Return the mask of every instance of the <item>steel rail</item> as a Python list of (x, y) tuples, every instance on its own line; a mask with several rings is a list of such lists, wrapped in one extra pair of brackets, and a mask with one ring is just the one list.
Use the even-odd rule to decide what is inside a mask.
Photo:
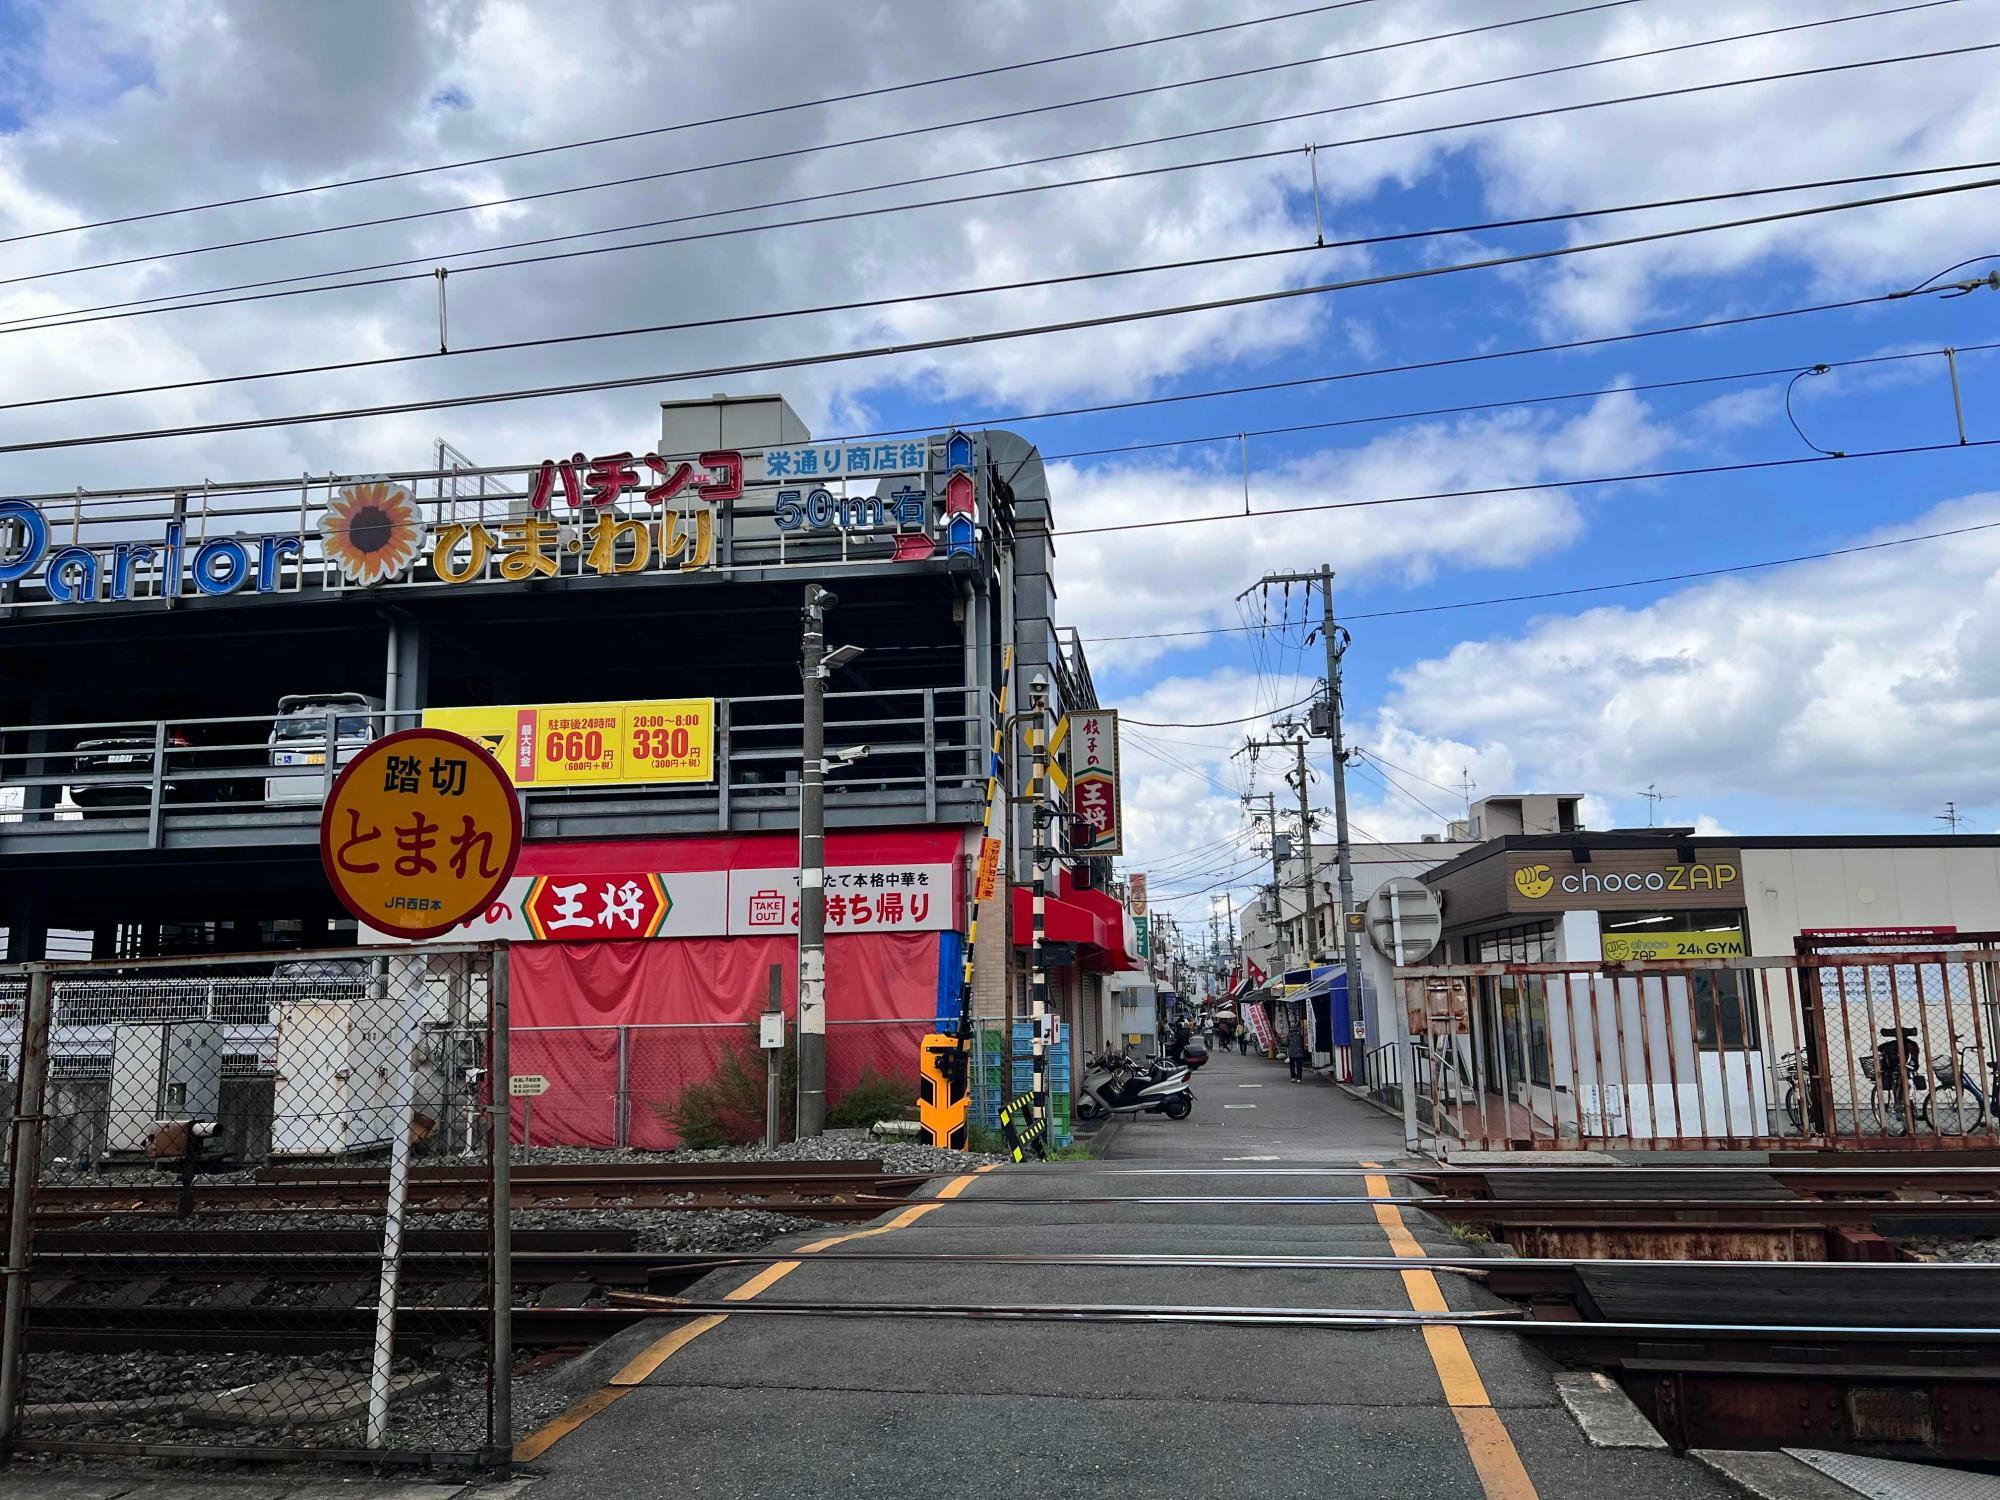
[[(811, 1263), (931, 1264), (1361, 1270), (1410, 1270), (1414, 1264), (1408, 1257), (1168, 1253), (848, 1251), (836, 1250), (812, 1254)], [(1652, 1271), (1695, 1268), (1718, 1273), (1823, 1270), (1833, 1273), (1934, 1272), (2000, 1280), (2000, 1262), (1885, 1262), (1765, 1260), (1726, 1261), (1601, 1257), (1533, 1257), (1437, 1254), (1424, 1257), (1421, 1269), (1454, 1271), (1494, 1279), (1514, 1274), (1633, 1269)], [(652, 1253), (649, 1263), (663, 1270), (700, 1269), (711, 1270), (800, 1260), (797, 1251)]]
[[(660, 1162), (512, 1163), (510, 1176), (514, 1182), (678, 1181), (703, 1182), (840, 1181), (924, 1182), (938, 1174), (889, 1172), (878, 1158), (819, 1162)], [(258, 1169), (256, 1182), (283, 1185), (303, 1182), (346, 1183), (377, 1183), (385, 1181), (385, 1170), (378, 1166), (279, 1165)], [(486, 1181), (484, 1163), (426, 1163), (412, 1168), (411, 1181)]]
[(660, 1316), (729, 1315), (879, 1317), (1036, 1321), (1202, 1323), (1248, 1326), (1293, 1326), (1364, 1328), (1403, 1326), (1452, 1326), (1540, 1338), (1602, 1343), (1638, 1340), (1656, 1346), (1667, 1335), (1730, 1343), (1829, 1340), (1861, 1345), (1972, 1346), (1986, 1349), (2000, 1364), (2000, 1327), (1887, 1327), (1840, 1324), (1804, 1325), (1766, 1323), (1545, 1321), (1522, 1317), (1509, 1310), (1455, 1309), (1420, 1314), (1404, 1309), (1032, 1304), (1008, 1305), (895, 1302), (849, 1302), (757, 1299), (740, 1301), (651, 1296), (637, 1293), (612, 1293), (616, 1308)]

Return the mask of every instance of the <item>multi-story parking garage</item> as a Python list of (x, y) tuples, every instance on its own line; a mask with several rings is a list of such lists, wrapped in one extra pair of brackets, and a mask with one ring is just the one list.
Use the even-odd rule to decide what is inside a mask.
[[(833, 590), (828, 643), (861, 648), (828, 680), (826, 744), (845, 761), (828, 782), (829, 1088), (835, 1096), (866, 1072), (913, 1073), (916, 1036), (954, 1008), (1003, 674), (1010, 659), (1016, 705), (1040, 676), (1057, 711), (1096, 706), (1080, 643), (1057, 628), (1047, 479), (1032, 446), (1008, 432), (954, 432), (816, 444), (779, 396), (664, 404), (659, 452), (197, 486), (14, 500), (0, 514), (0, 912), (9, 960), (41, 958), (58, 932), (101, 959), (258, 950), (357, 942), (321, 874), (319, 806), (342, 761), (380, 733), (429, 721), (483, 735), (516, 781), (527, 841), (511, 887), (467, 935), (514, 938), (516, 1062), (553, 1080), (535, 1121), (542, 1132), (589, 1143), (659, 1143), (664, 1133), (648, 1097), (698, 1063), (698, 1028), (735, 1028), (794, 982), (801, 742), (800, 609), (808, 582)], [(1052, 989), (1059, 1011), (1097, 994), (1094, 974), (1125, 963), (1122, 915), (1086, 861), (1059, 888), (1076, 942)], [(977, 1010), (997, 1017), (1019, 982), (1000, 903), (979, 937)], [(233, 995), (228, 1020), (245, 1069), (288, 991), (281, 970), (268, 996)], [(202, 993), (164, 996), (156, 980), (134, 1013), (200, 1012)], [(1029, 878), (1020, 816), (1006, 843), (1014, 883)]]

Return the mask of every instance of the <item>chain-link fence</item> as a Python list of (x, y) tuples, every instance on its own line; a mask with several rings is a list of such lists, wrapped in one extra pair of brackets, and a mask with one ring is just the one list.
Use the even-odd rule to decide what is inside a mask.
[[(513, 1099), (512, 1140), (525, 1147), (586, 1147), (648, 1150), (705, 1149), (763, 1141), (769, 1088), (775, 1075), (780, 1106), (779, 1140), (791, 1139), (797, 1088), (795, 1024), (786, 1022), (784, 1049), (763, 1049), (756, 1018), (740, 1023), (681, 1023), (515, 1028), (512, 1070), (537, 1092)], [(858, 1126), (915, 1105), (920, 1039), (936, 1026), (931, 1019), (831, 1020), (826, 1044), (829, 1126)]]
[(510, 1447), (511, 1283), (505, 1138), (493, 1139), (490, 1081), (507, 1075), (505, 949), (438, 943), (385, 951), (27, 966), (0, 974), (0, 1034), (12, 1059), (17, 1104), (10, 1144), (8, 1308), (0, 1364), (0, 1416), (14, 1445), (25, 1450), (206, 1456), (404, 1459), (465, 1464), (497, 1461)]

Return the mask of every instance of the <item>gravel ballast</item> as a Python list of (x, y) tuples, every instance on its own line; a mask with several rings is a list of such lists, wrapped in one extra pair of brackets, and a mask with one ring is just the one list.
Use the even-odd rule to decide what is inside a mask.
[(887, 1173), (947, 1175), (1007, 1161), (999, 1154), (947, 1150), (910, 1142), (878, 1138), (863, 1132), (830, 1132), (822, 1136), (769, 1147), (758, 1145), (658, 1152), (629, 1149), (551, 1146), (515, 1148), (513, 1161), (526, 1165), (588, 1165), (625, 1162), (647, 1164), (805, 1161), (818, 1162), (881, 1160)]
[[(303, 1354), (136, 1350), (105, 1354), (55, 1351), (31, 1354), (23, 1363), (28, 1432), (71, 1440), (255, 1446), (360, 1447), (361, 1419), (342, 1414), (369, 1368), (366, 1351)], [(887, 1173), (946, 1177), (1005, 1160), (993, 1154), (949, 1151), (859, 1132), (838, 1132), (773, 1148), (753, 1146), (667, 1152), (565, 1147), (515, 1148), (517, 1164), (556, 1165), (881, 1161)], [(824, 1227), (807, 1218), (752, 1208), (688, 1212), (609, 1206), (603, 1208), (515, 1210), (510, 1219), (515, 1230), (605, 1228), (631, 1231), (637, 1249), (648, 1253), (741, 1252)], [(470, 1450), (483, 1443), (487, 1392), (482, 1357), (461, 1345), (395, 1361), (400, 1394), (392, 1407), (392, 1444), (407, 1450)], [(146, 1232), (205, 1230), (324, 1233), (379, 1229), (379, 1217), (352, 1213), (298, 1212), (203, 1215), (192, 1221), (154, 1214), (111, 1214), (95, 1222), (99, 1227)], [(182, 1287), (162, 1291), (161, 1302), (196, 1307), (249, 1297), (281, 1328), (286, 1308), (325, 1297), (328, 1287), (278, 1280), (255, 1289)], [(513, 1388), (517, 1431), (532, 1430), (569, 1404), (563, 1365), (535, 1363), (534, 1373), (517, 1375)], [(408, 1228), (481, 1231), (487, 1226), (483, 1210), (409, 1214)], [(416, 1322), (426, 1295), (458, 1298), (451, 1291), (414, 1284), (404, 1289), (405, 1308)], [(79, 1282), (57, 1296), (84, 1303), (117, 1290)], [(271, 1390), (266, 1418), (250, 1424), (232, 1420)], [(206, 1179), (210, 1182), (247, 1181), (245, 1173)], [(355, 1286), (357, 1304), (374, 1290)]]

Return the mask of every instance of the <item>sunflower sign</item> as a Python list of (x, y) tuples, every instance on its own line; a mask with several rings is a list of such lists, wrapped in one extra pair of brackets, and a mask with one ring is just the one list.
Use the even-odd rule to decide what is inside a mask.
[(421, 553), (426, 530), (420, 511), (406, 488), (381, 479), (348, 485), (339, 490), (319, 520), (326, 557), (336, 565), (349, 583), (363, 587), (403, 574)]

